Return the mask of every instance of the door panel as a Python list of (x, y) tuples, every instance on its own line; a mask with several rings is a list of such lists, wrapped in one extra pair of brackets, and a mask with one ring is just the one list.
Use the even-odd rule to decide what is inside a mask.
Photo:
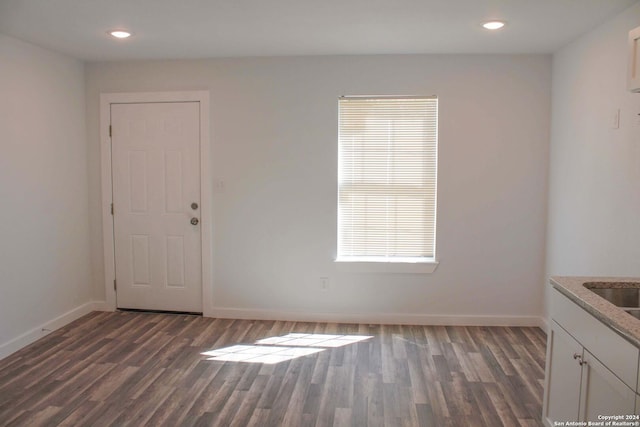
[(131, 259), (133, 274), (133, 278), (132, 283), (135, 285), (150, 285), (150, 276), (151, 278), (149, 259), (149, 236), (145, 235), (131, 235)]
[(598, 415), (628, 415), (633, 414), (635, 403), (635, 391), (632, 390), (589, 352), (585, 350), (585, 363), (583, 367), (582, 392), (583, 396), (581, 400), (581, 420), (586, 422), (590, 421), (595, 422), (599, 421)]
[(166, 261), (167, 265), (167, 286), (178, 287), (185, 287), (184, 279), (185, 275), (184, 266), (184, 238), (181, 236), (166, 236), (166, 251), (167, 257)]
[(545, 391), (543, 412), (547, 426), (553, 426), (555, 422), (578, 421), (580, 397), (581, 373), (581, 368), (575, 355), (583, 356), (583, 348), (576, 340), (554, 321), (552, 319), (548, 340), (549, 366), (547, 368), (547, 384)]
[(111, 104), (111, 108), (115, 259), (117, 287), (117, 307), (122, 308), (202, 312), (201, 245), (200, 225), (191, 225), (191, 217), (200, 218), (200, 212), (191, 208), (193, 202), (200, 204), (200, 141), (199, 104), (194, 101), (165, 103)]
[(128, 152), (129, 194), (129, 212), (134, 213), (147, 213), (148, 208), (147, 183), (147, 177), (149, 173), (147, 169), (147, 152), (137, 150)]

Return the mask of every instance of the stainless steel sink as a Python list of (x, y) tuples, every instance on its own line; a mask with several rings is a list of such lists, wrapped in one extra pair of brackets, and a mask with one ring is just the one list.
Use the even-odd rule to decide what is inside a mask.
[[(634, 282), (605, 283), (597, 282), (588, 282), (583, 285), (588, 289), (615, 305), (624, 309), (629, 312), (630, 311), (640, 310), (640, 282)], [(639, 318), (640, 314), (629, 313)]]

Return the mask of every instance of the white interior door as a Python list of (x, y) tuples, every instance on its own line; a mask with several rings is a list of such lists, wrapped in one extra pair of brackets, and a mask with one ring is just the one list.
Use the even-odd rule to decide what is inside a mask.
[(117, 308), (125, 308), (195, 312), (202, 312), (202, 288), (200, 206), (200, 131), (199, 102), (165, 102), (151, 103), (111, 104), (111, 133), (115, 263), (115, 274), (117, 286)]

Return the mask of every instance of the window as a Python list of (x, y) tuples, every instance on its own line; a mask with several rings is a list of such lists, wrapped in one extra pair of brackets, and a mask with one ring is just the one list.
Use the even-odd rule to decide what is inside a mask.
[(337, 261), (366, 262), (435, 262), (435, 249), (438, 97), (344, 97), (339, 99), (338, 244)]

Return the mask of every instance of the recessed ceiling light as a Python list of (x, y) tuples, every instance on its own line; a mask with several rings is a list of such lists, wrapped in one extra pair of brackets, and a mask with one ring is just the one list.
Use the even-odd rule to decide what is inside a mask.
[(123, 30), (112, 30), (114, 31), (109, 31), (108, 34), (114, 37), (119, 39), (123, 39), (127, 38), (131, 36), (131, 33), (127, 31)]
[(505, 26), (505, 22), (501, 21), (490, 21), (486, 22), (482, 25), (485, 29), (492, 30), (496, 30), (501, 28)]

